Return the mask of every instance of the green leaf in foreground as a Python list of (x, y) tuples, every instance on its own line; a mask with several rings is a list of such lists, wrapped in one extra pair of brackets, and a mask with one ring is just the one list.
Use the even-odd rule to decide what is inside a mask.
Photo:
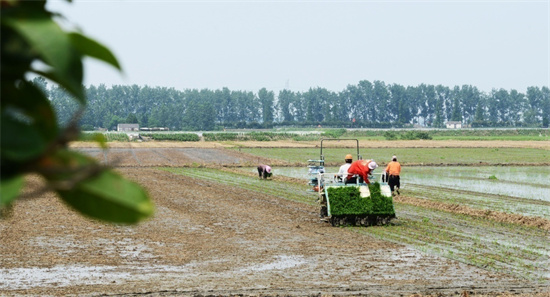
[(94, 159), (74, 151), (66, 150), (59, 150), (55, 154), (42, 159), (38, 170), (49, 182), (63, 200), (75, 209), (83, 214), (98, 219), (118, 223), (134, 223), (152, 215), (155, 210), (147, 192), (139, 185), (126, 179), (117, 173), (96, 163)]
[(65, 202), (80, 212), (93, 218), (119, 223), (134, 223), (152, 215), (154, 211), (154, 207), (145, 190), (139, 185), (124, 178), (111, 170), (104, 170), (97, 175), (79, 182), (71, 190), (58, 190), (57, 192)]
[(6, 179), (0, 179), (0, 209), (8, 205), (17, 198), (24, 184), (24, 180), (23, 176), (19, 175), (14, 177)]
[(81, 84), (83, 73), (81, 57), (74, 47), (70, 39), (69, 35), (62, 30), (59, 25), (52, 20), (49, 14), (41, 11), (30, 15), (22, 14), (18, 16), (7, 16), (3, 22), (6, 25), (11, 27), (21, 35), (41, 58), (45, 63), (52, 67), (50, 71), (35, 71), (36, 73), (41, 74), (63, 86), (78, 99), (81, 103), (85, 103), (85, 95)]
[(81, 34), (77, 33), (70, 33), (69, 37), (74, 47), (83, 55), (89, 56), (103, 61), (107, 63), (120, 70), (122, 69), (116, 58), (109, 49), (94, 40), (87, 37)]
[[(2, 174), (6, 174), (6, 164), (10, 164), (6, 161), (24, 161), (36, 157), (46, 148), (47, 144), (40, 133), (32, 126), (6, 114), (2, 114), (1, 123), (1, 138), (2, 148), (1, 152), (2, 160)], [(13, 171), (12, 167), (9, 171)]]

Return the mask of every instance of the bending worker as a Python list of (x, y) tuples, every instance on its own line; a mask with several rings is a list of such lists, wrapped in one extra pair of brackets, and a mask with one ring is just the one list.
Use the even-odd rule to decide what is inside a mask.
[(388, 184), (393, 195), (395, 188), (396, 190), (398, 195), (400, 194), (399, 190), (400, 186), (400, 176), (401, 166), (399, 162), (397, 162), (397, 157), (393, 156), (391, 161), (387, 166), (385, 170), (386, 173), (388, 177)]
[(357, 177), (361, 178), (364, 183), (370, 184), (368, 177), (371, 172), (378, 167), (378, 166), (374, 160), (358, 160), (353, 162), (348, 170), (348, 174), (346, 184), (351, 183), (357, 183)]
[(258, 173), (260, 178), (267, 179), (267, 177), (271, 177), (272, 175), (272, 169), (270, 166), (262, 164), (261, 164), (257, 167)]
[(347, 154), (345, 157), (345, 164), (342, 165), (339, 170), (337, 175), (337, 179), (341, 182), (345, 182), (346, 178), (348, 174), (348, 170), (351, 165), (353, 160), (353, 156), (351, 154)]

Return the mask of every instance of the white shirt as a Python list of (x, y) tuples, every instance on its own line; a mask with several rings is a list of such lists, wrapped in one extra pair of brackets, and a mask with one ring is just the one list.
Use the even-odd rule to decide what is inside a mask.
[(348, 174), (348, 170), (351, 165), (351, 163), (347, 163), (343, 165), (339, 168), (338, 177), (342, 179), (346, 178)]

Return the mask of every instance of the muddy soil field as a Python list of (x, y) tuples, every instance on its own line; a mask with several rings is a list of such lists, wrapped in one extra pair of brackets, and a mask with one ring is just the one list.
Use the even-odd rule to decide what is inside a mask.
[(7, 219), (0, 221), (0, 296), (169, 296), (308, 296), (331, 295), (408, 296), (415, 294), (447, 295), (498, 294), (547, 296), (550, 287), (518, 277), (486, 270), (357, 233), (345, 228), (335, 228), (318, 220), (318, 209), (313, 205), (295, 202), (214, 181), (177, 175), (150, 166), (172, 163), (191, 164), (198, 162), (215, 166), (232, 163), (246, 163), (250, 156), (222, 149), (176, 148), (146, 148), (138, 150), (112, 150), (108, 153), (87, 148), (85, 152), (111, 165), (120, 165), (117, 170), (127, 177), (145, 186), (153, 197), (157, 210), (154, 217), (136, 226), (116, 226), (88, 220), (68, 208), (51, 192), (44, 192), (42, 181), (34, 175), (28, 178), (27, 198), (18, 201)]

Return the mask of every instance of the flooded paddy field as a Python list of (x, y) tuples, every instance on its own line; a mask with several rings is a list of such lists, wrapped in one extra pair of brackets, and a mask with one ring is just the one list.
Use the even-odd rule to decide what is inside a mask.
[[(548, 209), (547, 201), (532, 195), (491, 193), (467, 188), (468, 179), (484, 181), (487, 174), (496, 175), (486, 185), (509, 181), (517, 186), (544, 187), (547, 171), (538, 166), (507, 175), (492, 171), (468, 172), (445, 177), (439, 170), (426, 167), (404, 167), (402, 196), (412, 200), (395, 200), (397, 218), (386, 227), (333, 227), (319, 220), (316, 198), (308, 189), (304, 167), (288, 167), (292, 162), (235, 150), (215, 148), (147, 148), (102, 151), (84, 148), (83, 152), (117, 168), (123, 175), (145, 186), (153, 198), (157, 211), (154, 217), (136, 226), (109, 225), (83, 218), (63, 204), (50, 192), (40, 191), (42, 184), (38, 177), (27, 179), (28, 191), (39, 196), (18, 201), (7, 219), (0, 220), (0, 296), (7, 296), (355, 296), (410, 296), (414, 294), (435, 296), (498, 295), (547, 296), (550, 292), (550, 238), (548, 229), (517, 223), (504, 222), (455, 211), (451, 208), (439, 209), (410, 202), (424, 201), (449, 205), (461, 205), (483, 211), (495, 208), (505, 214), (545, 218), (544, 209)], [(259, 162), (273, 162), (275, 174), (272, 179), (260, 180), (253, 166)], [(465, 187), (454, 188), (452, 184), (438, 187), (419, 178), (433, 181), (432, 173), (441, 177), (465, 181)], [(413, 182), (407, 178), (416, 169), (419, 180)], [(527, 178), (513, 176), (532, 173)]]
[[(457, 166), (412, 166), (410, 167), (403, 167), (401, 177), (402, 192), (406, 195), (433, 201), (455, 204), (466, 205), (474, 208), (533, 216), (543, 217), (550, 220), (550, 167), (540, 166), (470, 166), (463, 167)], [(283, 167), (274, 169), (274, 173), (304, 180), (308, 180), (307, 168), (301, 167)], [(333, 167), (327, 167), (327, 172), (337, 172), (339, 168)], [(252, 173), (255, 169), (249, 168)]]
[[(388, 163), (393, 155), (397, 155), (403, 165), (441, 166), (456, 165), (528, 165), (550, 165), (550, 148), (525, 148), (507, 147), (501, 148), (479, 147), (453, 147), (450, 143), (448, 147), (422, 147), (420, 143), (418, 147), (393, 147), (391, 143), (385, 142), (389, 147), (361, 147), (359, 153), (363, 159), (373, 159), (382, 164)], [(238, 151), (261, 157), (283, 160), (291, 164), (299, 163), (304, 164), (309, 159), (319, 159), (321, 152), (319, 146), (312, 148), (239, 148)], [(350, 144), (346, 147), (328, 147), (323, 150), (323, 156), (328, 165), (336, 166), (344, 161), (343, 157), (347, 154), (352, 154), (356, 160), (357, 156), (356, 147)]]
[(454, 166), (450, 167), (413, 167), (407, 168), (404, 174), (404, 183), (412, 185), (430, 185), (453, 189), (473, 191), (496, 195), (506, 195), (521, 198), (550, 202), (550, 167), (544, 166), (504, 166), (458, 167)]

